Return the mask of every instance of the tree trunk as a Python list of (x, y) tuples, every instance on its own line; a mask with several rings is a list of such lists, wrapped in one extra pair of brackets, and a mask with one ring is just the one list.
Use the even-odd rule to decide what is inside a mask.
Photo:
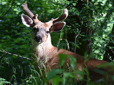
[[(75, 26), (76, 27), (72, 26), (73, 22), (71, 21), (68, 22), (67, 25), (70, 25), (72, 30), (76, 30), (78, 27), (80, 31), (81, 28), (80, 34), (82, 34), (84, 35), (82, 36), (79, 35), (80, 36), (76, 38), (78, 39), (76, 39), (77, 40), (75, 44), (77, 45), (78, 43), (79, 48), (76, 48), (76, 53), (78, 53), (80, 55), (84, 56), (86, 52), (88, 55), (91, 53), (91, 42), (92, 42), (90, 38), (92, 35), (92, 30), (91, 29), (92, 23), (91, 23), (88, 21), (85, 22), (85, 20), (83, 24), (82, 22), (84, 21), (82, 20), (81, 19), (78, 15), (70, 15), (69, 17), (70, 21), (71, 19), (75, 19), (75, 22), (73, 23), (78, 23), (79, 25), (79, 27)], [(84, 4), (90, 5), (89, 4), (89, 2), (85, 2), (80, 0), (78, 0), (76, 6), (75, 7), (79, 10), (77, 11), (81, 11), (84, 7), (83, 3)], [(73, 32), (70, 33), (69, 31), (67, 34), (67, 38), (69, 42), (75, 42), (75, 39), (75, 38), (77, 34), (76, 34)], [(69, 43), (70, 47), (71, 48), (73, 48), (73, 49), (70, 49), (72, 52), (73, 50), (74, 52), (74, 45), (70, 44)], [(87, 14), (89, 14), (88, 17), (89, 18), (91, 18), (92, 17), (90, 13)], [(89, 28), (87, 28), (89, 27), (85, 25), (88, 24), (90, 25)], [(86, 39), (86, 36), (89, 36), (89, 39)], [(70, 6), (69, 4), (68, 9)], [(72, 2), (71, 5), (72, 7)]]

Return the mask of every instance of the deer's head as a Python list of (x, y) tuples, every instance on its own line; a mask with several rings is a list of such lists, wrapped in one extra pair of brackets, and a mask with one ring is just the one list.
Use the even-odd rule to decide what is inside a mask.
[(64, 22), (60, 22), (63, 20), (67, 18), (68, 14), (68, 10), (66, 9), (65, 8), (63, 14), (59, 17), (55, 19), (53, 19), (48, 22), (44, 23), (40, 21), (37, 17), (38, 17), (38, 14), (34, 15), (29, 9), (27, 5), (27, 3), (23, 3), (25, 4), (22, 4), (22, 9), (30, 16), (28, 16), (24, 14), (21, 15), (21, 18), (24, 25), (28, 27), (32, 27), (33, 28), (34, 38), (38, 43), (45, 42), (47, 39), (51, 31), (52, 32), (55, 31), (53, 32), (59, 31), (64, 27), (66, 23)]

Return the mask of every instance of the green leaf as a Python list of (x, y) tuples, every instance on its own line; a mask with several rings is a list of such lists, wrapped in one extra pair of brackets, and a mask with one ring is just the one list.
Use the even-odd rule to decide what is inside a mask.
[(73, 6), (76, 6), (76, 3), (73, 3)]
[(62, 66), (63, 66), (64, 62), (65, 64), (65, 59), (69, 56), (66, 54), (59, 54), (59, 65)]
[(59, 83), (63, 80), (59, 77), (61, 76), (56, 75), (53, 79), (52, 83), (53, 81), (53, 85), (59, 85)]
[(50, 72), (49, 73), (47, 77), (47, 80), (49, 80), (53, 78), (58, 74), (60, 74), (64, 71), (61, 69), (54, 69)]
[(63, 75), (63, 85), (66, 85), (66, 81), (69, 76), (70, 78), (71, 73), (69, 73), (65, 72)]
[(75, 69), (76, 63), (76, 58), (72, 56), (70, 56), (71, 64), (70, 62), (72, 69)]

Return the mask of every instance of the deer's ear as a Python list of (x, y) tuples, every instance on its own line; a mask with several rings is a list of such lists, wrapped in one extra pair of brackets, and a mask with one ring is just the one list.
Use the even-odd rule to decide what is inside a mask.
[(53, 24), (50, 29), (50, 32), (53, 32), (51, 31), (56, 32), (62, 30), (62, 28), (67, 24), (64, 22), (57, 22)]
[(21, 14), (21, 16), (22, 22), (25, 26), (30, 27), (33, 25), (33, 20), (28, 16), (24, 14)]

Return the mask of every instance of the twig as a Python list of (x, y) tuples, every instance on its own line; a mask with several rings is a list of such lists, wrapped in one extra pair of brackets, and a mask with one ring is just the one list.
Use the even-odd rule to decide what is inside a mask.
[(59, 45), (62, 38), (62, 31), (61, 29), (60, 37), (58, 42), (57, 47), (57, 49)]
[(6, 54), (13, 55), (27, 60), (31, 61), (32, 60), (26, 57), (21, 56), (16, 54), (11, 53), (4, 50), (0, 50), (0, 52), (5, 53), (1, 55), (0, 58), (1, 58)]
[(2, 17), (3, 17), (10, 11), (14, 4), (14, 1), (16, 0), (13, 0), (11, 4), (11, 7), (4, 13), (2, 13)]
[(81, 28), (79, 32), (75, 37), (75, 48), (74, 52), (76, 53), (76, 40), (79, 35), (81, 31)]

